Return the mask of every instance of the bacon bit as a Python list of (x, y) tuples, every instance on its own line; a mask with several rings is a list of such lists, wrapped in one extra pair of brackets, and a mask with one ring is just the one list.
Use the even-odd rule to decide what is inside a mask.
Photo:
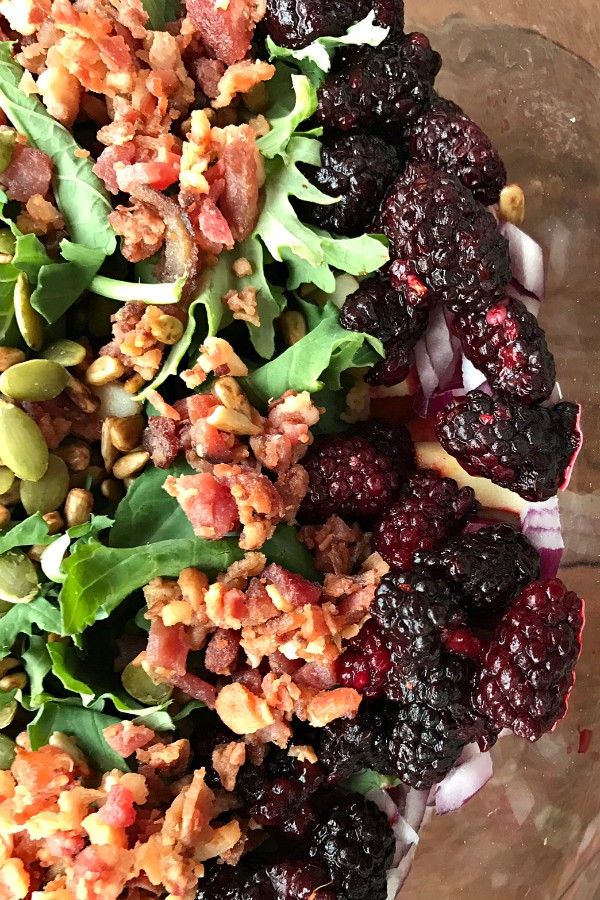
[(333, 515), (321, 526), (306, 526), (299, 531), (298, 538), (310, 549), (315, 551), (315, 563), (317, 568), (324, 573), (339, 575), (349, 575), (368, 551), (369, 545), (368, 538), (356, 524), (350, 526), (337, 516)]
[(279, 399), (270, 402), (268, 415), (262, 435), (251, 438), (250, 445), (258, 461), (266, 467), (279, 473), (285, 472), (302, 459), (313, 440), (309, 429), (318, 423), (322, 411), (314, 405), (308, 392), (287, 391)]
[(191, 70), (198, 85), (204, 94), (210, 99), (217, 97), (219, 90), (219, 83), (226, 69), (225, 65), (221, 60), (201, 57), (192, 63)]
[(75, 765), (71, 757), (57, 748), (50, 746), (46, 746), (37, 751), (29, 751), (19, 748), (11, 768), (12, 775), (32, 801), (42, 797), (50, 803), (69, 785), (73, 782)]
[(126, 849), (115, 846), (107, 845), (100, 846), (92, 845), (83, 850), (76, 859), (72, 871), (67, 877), (67, 885), (76, 900), (89, 900), (94, 897), (101, 897), (105, 900), (117, 900), (129, 877), (131, 866), (129, 853)]
[(285, 508), (281, 497), (272, 483), (267, 477), (247, 467), (220, 464), (214, 467), (214, 475), (217, 480), (228, 487), (237, 507), (239, 520), (243, 527), (239, 543), (240, 547), (245, 550), (259, 549), (273, 534), (276, 526), (282, 521), (285, 515)]
[(6, 18), (11, 28), (25, 36), (33, 35), (46, 19), (51, 17), (51, 0), (0, 0), (0, 14)]
[(303, 665), (293, 676), (294, 682), (299, 685), (314, 688), (320, 691), (329, 690), (337, 684), (337, 675), (335, 662), (328, 662), (310, 662)]
[(180, 739), (171, 743), (155, 743), (146, 748), (142, 748), (136, 752), (136, 759), (140, 766), (159, 774), (171, 777), (180, 777), (186, 770), (190, 759), (191, 751), (189, 740)]
[(181, 415), (176, 409), (165, 401), (158, 391), (151, 389), (147, 394), (147, 398), (159, 413), (162, 416), (177, 422), (181, 420)]
[(208, 671), (221, 675), (231, 675), (235, 669), (238, 658), (240, 638), (238, 633), (231, 629), (218, 628), (212, 637), (206, 649), (204, 664)]
[(211, 710), (215, 707), (217, 692), (214, 686), (205, 681), (201, 678), (192, 674), (188, 673), (182, 676), (171, 674), (169, 678), (171, 684), (192, 698), (201, 701)]
[(85, 841), (84, 837), (73, 830), (69, 831), (58, 831), (54, 834), (46, 838), (46, 849), (52, 855), (58, 858), (65, 856), (68, 857), (73, 857), (79, 854), (85, 848)]
[(318, 694), (309, 701), (307, 709), (308, 720), (313, 727), (323, 727), (338, 718), (352, 718), (356, 715), (362, 698), (358, 692), (350, 688), (338, 688), (331, 691)]
[(44, 199), (39, 193), (27, 200), (25, 213), (21, 213), (17, 218), (17, 225), (22, 234), (34, 234), (38, 236), (43, 236), (53, 231), (63, 229), (65, 224), (62, 216), (55, 205), (48, 200)]
[(190, 648), (189, 638), (183, 625), (179, 624), (166, 626), (160, 618), (156, 618), (152, 622), (149, 634), (146, 654), (148, 663), (155, 668), (165, 668), (180, 676), (186, 675), (186, 663)]
[(146, 746), (154, 739), (155, 735), (152, 730), (142, 725), (136, 725), (129, 721), (124, 721), (110, 726), (103, 730), (103, 735), (106, 742), (111, 749), (125, 759), (132, 755), (135, 752)]
[(122, 238), (121, 252), (128, 261), (135, 263), (149, 258), (159, 251), (164, 244), (166, 233), (166, 225), (157, 213), (147, 204), (134, 200), (131, 206), (127, 207), (120, 205), (107, 217), (115, 232)]
[(204, 598), (209, 585), (208, 579), (206, 575), (198, 570), (193, 568), (186, 568), (181, 573), (177, 582), (183, 596), (190, 604), (193, 610), (197, 615), (204, 607)]
[(217, 93), (211, 96), (215, 97), (211, 105), (215, 110), (229, 106), (237, 94), (245, 94), (259, 83), (269, 81), (275, 74), (275, 66), (260, 60), (243, 60), (229, 66), (219, 80), (217, 87)]
[(83, 148), (76, 148), (74, 152), (74, 157), (84, 159), (90, 157), (90, 151), (87, 150)]
[(297, 607), (302, 607), (308, 604), (318, 604), (322, 593), (321, 587), (294, 573), (289, 572), (273, 562), (262, 572), (262, 582), (274, 585), (279, 593), (289, 604), (291, 609)]
[(288, 751), (288, 755), (293, 758), (295, 758), (302, 762), (313, 764), (317, 763), (318, 758), (312, 746), (306, 745), (300, 745), (296, 746), (292, 746)]
[(7, 898), (7, 900), (23, 900), (29, 895), (30, 883), (30, 878), (22, 861), (16, 858), (11, 858), (3, 862), (0, 868), (0, 896)]
[[(229, 342), (221, 338), (208, 337), (202, 347), (196, 364), (193, 368), (181, 374), (188, 387), (196, 387), (203, 383), (207, 375), (213, 372), (219, 376), (230, 375), (236, 377), (248, 375), (248, 368), (235, 352)], [(189, 384), (190, 379), (195, 382), (201, 376), (200, 382)]]
[(249, 277), (253, 275), (253, 269), (249, 260), (244, 257), (237, 258), (232, 266), (232, 270), (238, 278)]
[(222, 483), (209, 473), (202, 473), (194, 476), (168, 477), (162, 486), (170, 496), (175, 497), (193, 526), (195, 534), (206, 539), (219, 539), (236, 528), (238, 523), (238, 505), (227, 485)]
[(8, 166), (0, 176), (0, 181), (10, 199), (25, 203), (37, 194), (44, 198), (49, 191), (52, 174), (52, 162), (49, 156), (41, 151), (22, 144), (17, 143), (14, 147), (12, 159)]
[(256, 289), (252, 286), (247, 286), (240, 291), (230, 290), (225, 294), (222, 300), (228, 307), (233, 316), (234, 320), (246, 321), (256, 327), (260, 327), (260, 320), (257, 309), (257, 294)]
[(273, 724), (274, 720), (273, 714), (265, 700), (258, 697), (240, 683), (234, 683), (223, 686), (217, 697), (215, 707), (217, 713), (226, 726), (235, 733), (241, 735), (252, 734), (269, 725)]
[[(228, 126), (223, 129), (213, 129), (213, 134), (220, 139), (221, 145), (219, 160), (223, 170), (224, 188), (219, 200), (220, 208), (228, 223), (235, 241), (241, 242), (251, 234), (257, 222), (259, 210), (259, 192), (264, 182), (264, 160), (256, 145), (256, 133), (247, 125)], [(231, 4), (237, 0), (230, 0)]]
[(207, 618), (220, 628), (241, 629), (242, 621), (247, 615), (247, 609), (243, 592), (237, 589), (227, 589), (222, 584), (216, 583), (210, 586), (205, 596)]
[(124, 829), (115, 827), (105, 822), (100, 818), (99, 813), (91, 813), (82, 821), (81, 826), (87, 833), (91, 844), (101, 846), (108, 845), (121, 848), (126, 849), (128, 844), (127, 837)]
[(591, 744), (593, 733), (591, 729), (579, 729), (579, 741), (577, 753), (583, 754), (587, 752)]
[(276, 486), (285, 506), (285, 512), (284, 521), (288, 523), (294, 523), (300, 506), (308, 491), (309, 485), (309, 478), (307, 470), (301, 464), (296, 464), (287, 471), (280, 474), (277, 479)]
[(218, 583), (227, 589), (236, 588), (243, 591), (247, 586), (250, 578), (260, 575), (265, 567), (266, 563), (266, 557), (261, 553), (253, 551), (244, 554), (244, 559), (236, 561), (230, 565), (225, 573), (221, 573), (217, 579)]
[(212, 761), (213, 767), (217, 773), (225, 790), (230, 792), (234, 790), (237, 777), (239, 770), (246, 760), (246, 745), (242, 742), (232, 742), (225, 744), (221, 744), (216, 747), (212, 755)]
[(225, 3), (216, 3), (212, 0), (186, 0), (188, 15), (200, 33), (203, 40), (217, 58), (230, 65), (244, 58), (248, 52), (255, 24), (263, 18), (265, 13), (265, 4), (259, 0), (229, 0)]

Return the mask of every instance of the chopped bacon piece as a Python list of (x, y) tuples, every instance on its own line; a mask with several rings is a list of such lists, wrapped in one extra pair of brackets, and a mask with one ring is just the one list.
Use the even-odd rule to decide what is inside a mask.
[(167, 669), (181, 676), (186, 674), (186, 663), (190, 648), (190, 642), (184, 626), (180, 624), (166, 626), (160, 618), (152, 620), (146, 653), (148, 662), (154, 667), (159, 667)]
[(247, 550), (259, 549), (267, 539), (271, 537), (277, 524), (281, 522), (286, 514), (283, 500), (270, 480), (265, 476), (248, 467), (222, 464), (215, 466), (214, 475), (220, 482), (228, 487), (237, 506), (239, 519), (244, 528), (240, 541), (240, 548)]
[(138, 750), (144, 747), (154, 739), (154, 732), (150, 729), (142, 725), (137, 725), (129, 721), (124, 721), (110, 726), (103, 730), (104, 739), (111, 749), (126, 759)]
[(210, 99), (216, 98), (219, 92), (219, 83), (226, 69), (225, 65), (221, 60), (201, 57), (193, 61), (190, 68), (196, 82), (204, 94)]
[(117, 178), (117, 172), (119, 167), (128, 166), (132, 164), (136, 155), (136, 150), (132, 143), (128, 143), (121, 146), (111, 146), (107, 147), (103, 150), (93, 168), (94, 173), (103, 181), (108, 191), (115, 195), (119, 194), (119, 188)]
[(188, 673), (182, 676), (172, 674), (169, 679), (171, 684), (192, 698), (203, 702), (211, 709), (215, 708), (216, 693), (216, 689), (210, 684), (199, 677)]
[(285, 472), (292, 466), (300, 461), (313, 441), (313, 437), (309, 429), (318, 423), (322, 411), (313, 403), (309, 392), (288, 391), (278, 399), (270, 402), (268, 415), (262, 435), (251, 438), (250, 443), (256, 458), (268, 468), (279, 473)]
[(75, 900), (92, 900), (92, 898), (101, 898), (101, 900), (117, 900), (130, 876), (131, 870), (131, 861), (129, 851), (109, 844), (100, 846), (94, 845), (88, 847), (79, 854), (68, 878), (68, 885)]
[(248, 125), (228, 126), (224, 129), (213, 129), (213, 133), (221, 132), (220, 139), (219, 163), (222, 168), (224, 179), (224, 188), (219, 200), (219, 206), (229, 225), (234, 239), (238, 242), (243, 240), (251, 234), (258, 219), (259, 205), (259, 192), (264, 180), (264, 167), (262, 158), (256, 146), (256, 135)]
[(167, 493), (176, 498), (192, 525), (196, 535), (209, 539), (219, 539), (236, 528), (239, 520), (236, 503), (227, 485), (222, 483), (209, 473), (201, 473), (197, 475), (176, 477), (169, 476), (163, 486)]
[(263, 18), (265, 11), (265, 4), (259, 0), (230, 0), (226, 3), (216, 3), (212, 0), (186, 0), (188, 15), (200, 33), (203, 41), (217, 57), (228, 65), (243, 59), (249, 50), (255, 24)]
[(216, 92), (208, 96), (215, 97), (212, 106), (216, 109), (227, 107), (238, 93), (246, 93), (259, 83), (270, 80), (275, 73), (275, 66), (260, 60), (243, 60), (228, 67), (219, 80)]
[(166, 227), (163, 221), (150, 206), (134, 200), (130, 207), (118, 206), (107, 218), (117, 234), (123, 238), (121, 252), (126, 259), (134, 263), (147, 259), (160, 250), (164, 242), (166, 231)]
[(274, 716), (265, 700), (257, 696), (242, 684), (238, 682), (226, 685), (222, 688), (217, 697), (215, 708), (220, 718), (234, 733), (242, 735), (255, 733), (266, 726), (274, 724)]
[(117, 784), (112, 787), (109, 792), (105, 804), (100, 810), (98, 815), (101, 820), (112, 827), (119, 828), (126, 828), (132, 825), (136, 820), (136, 812), (134, 804), (134, 795), (127, 787)]
[(337, 682), (336, 667), (334, 662), (327, 663), (325, 660), (323, 664), (315, 662), (311, 662), (304, 664), (293, 676), (294, 683), (304, 686), (315, 688), (320, 691), (329, 690), (335, 686)]
[(246, 760), (246, 745), (242, 742), (230, 742), (230, 743), (218, 745), (214, 750), (212, 756), (212, 763), (214, 768), (218, 775), (225, 790), (230, 791), (234, 790), (237, 777), (239, 770)]
[(82, 835), (73, 830), (69, 831), (58, 831), (45, 839), (47, 851), (58, 858), (67, 857), (73, 857), (80, 853), (85, 847), (85, 841)]
[(73, 759), (66, 753), (56, 747), (50, 746), (45, 746), (36, 751), (29, 751), (19, 748), (11, 769), (13, 776), (30, 796), (34, 799), (38, 797), (51, 800), (73, 781), (75, 768)]
[(236, 665), (239, 654), (239, 633), (231, 629), (218, 628), (212, 637), (206, 649), (204, 664), (207, 670), (216, 674), (223, 675), (231, 675)]
[(0, 181), (10, 199), (26, 202), (36, 194), (45, 197), (49, 190), (52, 174), (52, 162), (49, 156), (41, 151), (23, 144), (15, 144), (12, 161), (0, 176)]
[(307, 709), (309, 723), (315, 727), (323, 727), (338, 718), (356, 716), (362, 697), (358, 692), (351, 688), (336, 688), (336, 689), (318, 694), (309, 701)]
[(180, 168), (180, 157), (175, 154), (171, 154), (171, 160), (158, 162), (138, 162), (126, 167), (116, 167), (116, 179), (119, 190), (129, 193), (138, 185), (147, 185), (157, 190), (162, 191), (178, 181)]
[[(289, 604), (289, 608), (302, 607), (307, 604), (315, 604), (319, 602), (322, 592), (320, 586), (313, 583), (299, 575), (292, 573), (278, 565), (273, 563), (268, 566), (263, 572), (261, 578), (275, 587), (281, 598)], [(273, 595), (269, 593), (273, 600)]]
[(0, 14), (6, 18), (11, 28), (25, 36), (31, 36), (51, 15), (51, 0), (1, 0), (0, 5)]

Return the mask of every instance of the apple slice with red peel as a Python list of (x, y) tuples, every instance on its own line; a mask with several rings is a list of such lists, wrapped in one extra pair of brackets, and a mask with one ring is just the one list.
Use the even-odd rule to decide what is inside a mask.
[(419, 389), (419, 382), (415, 367), (413, 367), (405, 380), (396, 385), (390, 386), (379, 385), (370, 387), (369, 391), (371, 402), (371, 416), (395, 422), (406, 423), (416, 415), (413, 406), (413, 400)]
[(477, 498), (483, 507), (512, 513), (520, 517), (525, 510), (530, 504), (517, 494), (505, 488), (499, 486), (487, 479), (470, 475), (462, 468), (456, 459), (448, 454), (437, 441), (420, 441), (415, 444), (416, 459), (418, 468), (434, 469), (444, 476), (454, 479), (460, 487), (471, 486), (475, 492)]

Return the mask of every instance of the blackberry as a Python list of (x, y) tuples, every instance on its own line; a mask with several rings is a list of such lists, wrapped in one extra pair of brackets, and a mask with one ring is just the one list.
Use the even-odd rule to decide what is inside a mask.
[(356, 128), (373, 129), (392, 135), (431, 101), (433, 82), (441, 67), (441, 57), (432, 48), (426, 36), (419, 33), (411, 33), (398, 40), (389, 41), (375, 48), (362, 48), (348, 53), (343, 61), (328, 77), (318, 93), (317, 119), (323, 125), (345, 131)]
[(473, 194), (476, 199), (486, 206), (496, 203), (506, 182), (506, 169), (498, 153), (487, 136), (471, 118), (455, 103), (437, 97), (432, 106), (425, 109), (411, 126), (407, 135), (410, 155), (414, 162), (427, 163), (458, 178)]
[(430, 306), (440, 299), (451, 311), (460, 312), (470, 309), (487, 309), (504, 296), (504, 289), (511, 277), (508, 243), (498, 230), (495, 218), (453, 175), (435, 170), (429, 165), (409, 164), (403, 175), (396, 181), (382, 205), (379, 220), (389, 240), (392, 256), (397, 258), (390, 268), (392, 285), (401, 289), (407, 285)]
[(396, 472), (401, 479), (405, 479), (416, 467), (415, 450), (411, 435), (407, 428), (403, 424), (376, 418), (372, 418), (355, 426), (355, 431), (365, 438), (374, 446), (376, 450), (389, 458)]
[(476, 532), (459, 536), (449, 541), (439, 550), (430, 554), (416, 554), (416, 564), (423, 562), (427, 563), (459, 592), (460, 600), (466, 611), (472, 614), (503, 612), (525, 585), (535, 580), (540, 574), (540, 555), (525, 536), (506, 523), (483, 528)]
[(428, 314), (426, 310), (412, 307), (407, 302), (404, 292), (395, 290), (390, 283), (389, 274), (379, 273), (362, 281), (357, 290), (346, 299), (340, 313), (340, 324), (349, 330), (369, 333), (381, 340), (386, 351), (386, 360), (376, 365), (366, 379), (373, 384), (398, 384), (407, 377), (413, 358), (412, 349), (427, 327)]
[(368, 702), (363, 701), (356, 716), (352, 719), (340, 718), (317, 730), (316, 746), (319, 762), (328, 773), (328, 780), (333, 783), (343, 780), (365, 769), (372, 769), (378, 772), (388, 774), (392, 772), (387, 759), (385, 736), (394, 720), (397, 710), (396, 706), (386, 701)]
[(245, 812), (263, 826), (276, 829), (292, 837), (297, 837), (305, 833), (314, 823), (316, 814), (313, 796), (324, 782), (324, 774), (318, 765), (301, 762), (290, 757), (285, 753), (272, 753), (260, 767), (248, 763), (241, 769), (236, 782), (236, 791), (243, 799)]
[(310, 855), (326, 864), (331, 874), (335, 890), (348, 900), (384, 900), (387, 896), (386, 869), (391, 860), (395, 844), (394, 836), (385, 814), (372, 802), (358, 794), (349, 794), (338, 799), (328, 815), (315, 830), (310, 850)]
[(329, 873), (324, 867), (309, 859), (295, 859), (276, 863), (269, 866), (266, 871), (274, 889), (277, 900), (339, 900), (334, 892), (327, 887), (331, 880)]
[(325, 193), (333, 197), (341, 197), (340, 201), (330, 205), (301, 202), (303, 218), (328, 231), (348, 236), (359, 236), (367, 230), (388, 188), (400, 170), (402, 161), (398, 150), (377, 136), (360, 133), (349, 135), (336, 134), (325, 137), (322, 143), (321, 168), (307, 168), (307, 178)]
[(392, 667), (392, 655), (385, 636), (374, 621), (368, 621), (356, 636), (349, 641), (345, 650), (338, 663), (338, 680), (341, 685), (353, 688), (368, 698), (375, 698), (383, 695), (388, 673)]
[(403, 701), (398, 710), (397, 719), (387, 740), (388, 759), (400, 780), (421, 791), (442, 780), (455, 763), (466, 744), (474, 740), (482, 740), (485, 746), (491, 746), (497, 736), (490, 729), (484, 718), (475, 711), (470, 701), (475, 677), (475, 668), (471, 662), (446, 652), (436, 668), (423, 668), (404, 685)]
[(484, 313), (469, 312), (455, 316), (452, 327), (460, 339), (464, 355), (483, 373), (496, 393), (526, 404), (536, 403), (547, 398), (552, 391), (556, 377), (554, 358), (548, 348), (545, 335), (536, 318), (521, 301), (513, 298), (505, 298)]
[(204, 876), (199, 881), (195, 900), (279, 900), (279, 899), (266, 872), (258, 872), (248, 868), (242, 863), (236, 866), (220, 865), (213, 861), (206, 864)]
[(503, 399), (494, 399), (480, 391), (472, 391), (464, 397), (455, 399), (436, 416), (436, 429), (439, 441), (447, 452), (455, 456), (465, 470), (473, 475), (485, 477), (533, 502), (546, 500), (555, 495), (561, 485), (581, 443), (581, 435), (578, 424), (579, 407), (575, 404), (564, 402), (549, 408), (526, 406)]
[(477, 511), (479, 505), (471, 488), (459, 488), (453, 479), (443, 477), (433, 470), (419, 470), (411, 474), (398, 499), (375, 524), (373, 538), (375, 548), (391, 566), (402, 569), (411, 568), (416, 551), (434, 549), (443, 539), (456, 533), (461, 529), (468, 516)]
[(477, 706), (498, 728), (509, 727), (519, 736), (534, 741), (553, 728), (566, 712), (568, 696), (574, 682), (574, 667), (580, 651), (580, 637), (583, 624), (583, 602), (558, 579), (539, 581), (527, 586), (506, 613), (487, 652), (475, 696)]
[(389, 458), (376, 450), (368, 440), (359, 436), (334, 435), (318, 437), (302, 461), (309, 475), (309, 489), (300, 509), (301, 515), (309, 521), (324, 520), (334, 514), (346, 519), (373, 517), (392, 500), (397, 491), (399, 479)]
[(374, 4), (365, 0), (335, 0), (329, 3), (324, 0), (267, 0), (267, 8), (265, 21), (267, 32), (276, 43), (287, 48), (296, 49), (303, 47), (320, 37), (327, 36), (340, 37), (353, 22), (362, 19), (374, 8), (376, 22), (382, 26), (389, 27), (396, 33), (402, 33), (404, 22), (404, 7), (403, 0), (378, 0)]
[[(413, 569), (407, 572), (394, 572), (384, 577), (376, 591), (375, 600), (371, 608), (372, 615), (386, 638), (393, 655), (395, 672), (409, 673), (423, 666), (434, 668), (438, 663), (442, 652), (442, 630), (463, 626), (463, 616), (454, 594), (446, 583), (421, 569)], [(394, 690), (396, 678), (392, 674), (389, 678), (390, 684), (386, 692), (390, 699), (399, 699)]]

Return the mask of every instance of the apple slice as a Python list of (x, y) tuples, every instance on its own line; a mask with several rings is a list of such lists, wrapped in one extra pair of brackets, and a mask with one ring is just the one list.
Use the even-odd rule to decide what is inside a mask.
[(453, 478), (460, 487), (471, 486), (475, 492), (477, 498), (484, 508), (495, 509), (520, 516), (530, 504), (516, 493), (497, 485), (485, 478), (471, 476), (460, 465), (457, 460), (446, 452), (438, 442), (429, 441), (415, 443), (416, 460), (418, 468), (427, 468), (436, 470), (446, 477)]

